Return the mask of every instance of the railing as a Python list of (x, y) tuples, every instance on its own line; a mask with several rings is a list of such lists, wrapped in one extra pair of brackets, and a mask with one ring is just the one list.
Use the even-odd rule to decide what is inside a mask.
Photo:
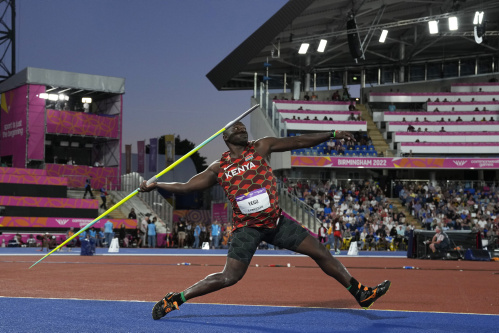
[(315, 210), (304, 202), (294, 195), (288, 192), (288, 187), (284, 185), (281, 181), (277, 182), (280, 201), (280, 205), (283, 210), (290, 215), (307, 228), (313, 232), (317, 232), (320, 224), (320, 220), (315, 216)]
[[(139, 198), (143, 200), (164, 223), (172, 229), (173, 213), (173, 206), (168, 202), (156, 191), (150, 191), (152, 192), (138, 193)], [(140, 185), (145, 179), (136, 172), (124, 175), (121, 176), (121, 190), (127, 192), (125, 193), (130, 193), (137, 189)]]

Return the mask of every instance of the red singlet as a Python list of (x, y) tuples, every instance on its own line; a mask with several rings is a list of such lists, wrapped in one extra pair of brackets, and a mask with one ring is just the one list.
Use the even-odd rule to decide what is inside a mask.
[(232, 159), (230, 156), (230, 151), (223, 153), (220, 162), (220, 171), (218, 175), (218, 181), (224, 190), (232, 205), (234, 230), (243, 226), (254, 227), (275, 228), (281, 211), (279, 207), (276, 182), (272, 170), (263, 157), (257, 153), (254, 146), (254, 142), (249, 142), (242, 154), (238, 158)]

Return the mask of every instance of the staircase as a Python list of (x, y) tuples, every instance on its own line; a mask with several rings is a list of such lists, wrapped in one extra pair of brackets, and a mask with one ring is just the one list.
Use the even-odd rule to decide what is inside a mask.
[(414, 226), (418, 229), (422, 228), (418, 220), (413, 216), (412, 215), (407, 208), (407, 207), (403, 206), (401, 200), (397, 198), (391, 198), (390, 201), (392, 204), (394, 212), (398, 213), (400, 211), (404, 213), (406, 217), (406, 223), (412, 224), (414, 221)]
[[(70, 198), (77, 199), (81, 199), (83, 198), (84, 190), (78, 189), (68, 189), (67, 192), (67, 197)], [(108, 215), (108, 218), (115, 219), (126, 219), (127, 217), (121, 210), (117, 209), (116, 209)], [(108, 209), (114, 205), (117, 201), (116, 202), (114, 201), (112, 196), (107, 196), (107, 200), (106, 205)], [(100, 191), (92, 191), (93, 194), (95, 199), (99, 201), (99, 205), (102, 203), (100, 197)], [(105, 210), (101, 208), (98, 209), (99, 215), (105, 212)], [(88, 199), (92, 199), (90, 198), (87, 196)]]
[(361, 113), (361, 118), (367, 121), (367, 134), (371, 139), (374, 146), (379, 156), (381, 152), (385, 157), (392, 157), (394, 156), (390, 149), (388, 143), (384, 140), (383, 135), (377, 127), (368, 111), (364, 105), (358, 104), (357, 103), (356, 107)]

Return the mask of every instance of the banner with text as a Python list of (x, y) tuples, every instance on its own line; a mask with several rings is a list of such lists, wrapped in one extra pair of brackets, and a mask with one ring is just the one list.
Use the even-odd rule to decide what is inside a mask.
[(365, 157), (359, 158), (352, 157), (306, 156), (291, 156), (291, 165), (295, 167), (320, 167), (343, 168), (379, 168), (396, 169), (400, 168), (405, 169), (493, 169), (499, 169), (499, 159), (495, 158), (433, 158), (387, 157), (369, 158)]
[(228, 223), (228, 203), (224, 202), (225, 203), (212, 203), (212, 221), (218, 220), (220, 223), (225, 224), (223, 223)]
[(12, 167), (24, 168), (26, 161), (26, 133), (27, 85), (14, 89), (1, 94), (0, 99), (0, 156), (12, 156)]

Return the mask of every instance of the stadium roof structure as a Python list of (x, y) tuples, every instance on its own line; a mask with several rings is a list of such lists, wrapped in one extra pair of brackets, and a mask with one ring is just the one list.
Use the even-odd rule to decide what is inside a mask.
[(114, 94), (125, 94), (125, 79), (123, 78), (78, 73), (63, 71), (27, 67), (4, 81), (0, 82), (0, 92), (5, 92), (26, 84), (36, 84), (43, 85), (50, 87), (47, 91), (55, 94), (64, 92), (67, 95), (84, 95), (88, 97), (95, 97), (99, 95)]
[[(306, 73), (330, 72), (336, 70), (370, 68), (385, 66), (398, 67), (441, 59), (447, 61), (473, 57), (496, 56), (499, 51), (498, 30), (499, 0), (415, 0), (411, 1), (399, 0), (290, 0), (277, 12), (208, 73), (207, 77), (218, 90), (234, 90), (253, 89), (255, 72), (262, 79), (268, 67), (269, 85), (273, 88), (282, 88), (284, 73), (288, 78), (301, 76)], [(348, 34), (356, 30), (347, 30), (347, 22), (351, 21), (355, 19), (359, 42), (362, 46), (363, 56), (354, 59), (349, 49)], [(476, 11), (483, 11), (485, 24), (483, 42), (479, 44), (475, 41), (473, 20)], [(439, 33), (433, 35), (429, 34), (428, 22), (433, 20), (438, 21)], [(458, 30), (449, 31), (448, 20), (451, 15), (458, 18)], [(310, 48), (306, 55), (297, 53), (302, 43), (310, 43)], [(328, 41), (324, 52), (317, 52), (317, 45), (322, 38)], [(382, 30), (389, 30), (386, 40), (383, 44), (379, 40)]]

